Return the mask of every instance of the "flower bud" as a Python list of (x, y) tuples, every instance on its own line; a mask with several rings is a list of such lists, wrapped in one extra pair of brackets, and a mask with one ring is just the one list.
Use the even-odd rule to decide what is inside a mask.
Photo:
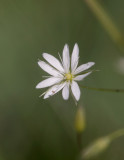
[(78, 134), (79, 133), (80, 133), (84, 131), (86, 125), (85, 120), (85, 115), (84, 110), (81, 105), (80, 107), (79, 105), (79, 109), (78, 107), (75, 118), (75, 128)]

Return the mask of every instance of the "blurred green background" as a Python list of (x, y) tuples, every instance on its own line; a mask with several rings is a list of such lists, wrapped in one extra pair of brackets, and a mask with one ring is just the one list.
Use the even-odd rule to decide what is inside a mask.
[[(118, 65), (119, 59), (124, 57), (122, 53), (120, 57), (120, 52), (116, 46), (93, 14), (83, 0), (52, 0), (54, 1), (46, 0), (0, 0), (0, 82), (1, 86), (0, 91), (0, 160), (57, 160), (75, 160), (78, 154), (78, 148), (76, 140), (76, 134), (73, 126), (76, 109), (72, 98), (70, 97), (69, 101), (64, 101), (61, 96), (61, 92), (58, 94), (46, 100), (38, 97), (45, 90), (36, 90), (35, 87), (42, 79), (42, 75), (47, 75), (38, 67), (37, 62), (38, 58), (42, 60), (42, 53), (46, 52), (58, 57), (58, 52), (61, 54), (65, 43), (68, 43), (70, 48), (70, 54), (76, 41), (80, 49), (80, 64), (92, 61), (96, 62), (95, 69), (99, 69), (101, 72), (96, 72), (86, 78), (81, 84), (94, 87), (120, 88), (124, 88), (124, 72), (120, 72)], [(124, 94), (93, 91), (85, 89), (81, 89), (82, 93), (80, 104), (83, 104), (86, 112), (87, 126), (85, 131), (82, 136), (83, 147), (85, 147), (98, 137), (106, 135), (116, 130), (124, 127)], [(110, 0), (106, 1), (100, 0), (101, 5), (107, 10), (122, 32), (124, 27), (123, 15), (124, 15), (124, 0)], [(123, 137), (113, 142), (111, 146), (101, 155), (94, 159), (109, 160), (124, 160), (124, 139)]]

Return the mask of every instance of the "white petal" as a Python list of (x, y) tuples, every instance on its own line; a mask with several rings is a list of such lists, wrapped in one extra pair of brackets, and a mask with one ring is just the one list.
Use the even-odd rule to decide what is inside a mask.
[(75, 70), (78, 64), (79, 56), (79, 48), (77, 43), (76, 43), (73, 50), (71, 58), (71, 72), (73, 73)]
[(66, 73), (70, 72), (69, 71), (70, 66), (70, 62), (69, 49), (68, 45), (67, 44), (64, 46), (63, 53), (63, 65)]
[(55, 84), (60, 82), (61, 80), (62, 82), (62, 78), (50, 77), (52, 78), (49, 78), (40, 82), (36, 87), (37, 88), (43, 88), (48, 87)]
[(74, 79), (74, 80), (79, 81), (81, 81), (82, 80), (90, 74), (93, 72), (88, 72), (88, 73), (76, 76)]
[(50, 88), (46, 93), (44, 96), (44, 99), (49, 98), (51, 96), (52, 96), (61, 90), (66, 84), (67, 83), (60, 83), (62, 84), (55, 85)]
[(96, 63), (93, 62), (89, 62), (85, 64), (83, 64), (76, 69), (74, 73), (74, 74), (78, 74), (79, 73), (90, 68), (91, 67)]
[(64, 100), (68, 100), (69, 96), (69, 84), (67, 83), (63, 89), (62, 91), (62, 95)]
[(57, 59), (53, 56), (47, 53), (43, 53), (43, 55), (44, 59), (48, 62), (54, 67), (61, 72), (64, 72), (64, 70), (59, 60)]
[(62, 75), (58, 72), (60, 71), (58, 71), (43, 61), (39, 61), (38, 64), (43, 70), (51, 75), (55, 76), (56, 77), (62, 77)]
[(77, 83), (78, 82), (72, 81), (71, 88), (72, 92), (74, 96), (77, 101), (80, 99), (80, 93), (81, 95), (80, 90), (80, 89)]

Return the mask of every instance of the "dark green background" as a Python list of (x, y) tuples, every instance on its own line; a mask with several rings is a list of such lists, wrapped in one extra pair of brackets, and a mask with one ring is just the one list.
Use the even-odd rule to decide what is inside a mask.
[[(70, 47), (70, 52), (72, 52), (73, 46), (76, 41), (79, 45), (80, 51), (80, 64), (90, 61), (96, 62), (95, 69), (99, 69), (101, 72), (96, 72), (86, 78), (81, 84), (96, 87), (119, 88), (124, 88), (124, 75), (119, 73), (116, 68), (116, 63), (120, 56), (120, 52), (96, 18), (84, 2), (83, 0), (18, 0), (0, 0), (0, 85), (0, 156), (1, 160), (52, 160), (75, 160), (78, 153), (78, 149), (75, 131), (73, 126), (76, 109), (72, 98), (68, 101), (63, 100), (60, 93), (46, 100), (38, 97), (45, 90), (36, 90), (35, 87), (42, 79), (42, 75), (47, 75), (38, 67), (37, 62), (38, 58), (42, 60), (42, 53), (46, 52), (58, 57), (58, 51), (61, 55), (64, 44), (68, 43)], [(124, 127), (124, 94), (116, 93), (106, 93), (82, 89), (81, 88), (82, 94), (80, 102), (85, 107), (87, 122), (87, 126), (82, 138), (83, 147), (87, 146), (90, 142), (99, 137), (107, 134)], [(106, 1), (100, 0), (101, 5), (106, 9), (123, 33), (124, 23), (124, 0), (108, 0)], [(96, 159), (107, 160), (124, 160), (124, 138), (120, 138), (112, 143), (108, 150), (106, 151)]]

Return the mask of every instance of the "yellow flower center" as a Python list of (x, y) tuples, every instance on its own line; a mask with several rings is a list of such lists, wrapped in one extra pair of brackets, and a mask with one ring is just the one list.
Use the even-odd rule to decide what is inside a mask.
[(66, 75), (65, 73), (66, 80), (68, 80), (72, 81), (73, 75), (71, 73), (67, 73)]

